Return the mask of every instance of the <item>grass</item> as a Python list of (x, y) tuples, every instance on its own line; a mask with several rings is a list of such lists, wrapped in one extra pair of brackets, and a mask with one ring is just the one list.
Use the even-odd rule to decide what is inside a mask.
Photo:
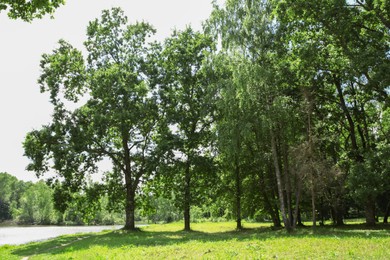
[(144, 226), (140, 232), (128, 232), (120, 230), (58, 237), (47, 241), (16, 246), (0, 246), (0, 259), (21, 259), (25, 257), (32, 259), (171, 259), (189, 258), (194, 259), (342, 259), (390, 259), (390, 227), (385, 225), (379, 225), (374, 229), (368, 229), (358, 224), (351, 225), (341, 228), (334, 228), (329, 226), (319, 227), (314, 231), (310, 228), (302, 228), (289, 235), (283, 229), (275, 230), (271, 229), (268, 224), (244, 223), (245, 230), (235, 231), (235, 223), (231, 222), (221, 223), (192, 223), (193, 232), (182, 232), (183, 224), (179, 223)]

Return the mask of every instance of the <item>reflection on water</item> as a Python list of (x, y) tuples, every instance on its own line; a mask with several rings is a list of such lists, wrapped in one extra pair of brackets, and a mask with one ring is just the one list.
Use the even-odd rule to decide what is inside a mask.
[(12, 244), (14, 245), (43, 240), (63, 235), (90, 232), (99, 232), (105, 230), (109, 230), (118, 229), (124, 226), (32, 226), (28, 227), (0, 227), (0, 245), (8, 244)]

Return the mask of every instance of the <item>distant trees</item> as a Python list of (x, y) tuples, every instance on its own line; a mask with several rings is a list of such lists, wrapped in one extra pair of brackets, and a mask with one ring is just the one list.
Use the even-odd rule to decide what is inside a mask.
[(25, 224), (48, 224), (55, 223), (56, 219), (56, 212), (54, 211), (53, 204), (52, 190), (42, 181), (38, 182), (34, 184), (30, 182), (25, 182), (17, 180), (16, 177), (6, 173), (0, 173), (0, 188), (2, 192), (0, 196), (0, 221), (10, 220)]
[(29, 183), (25, 183), (21, 181), (17, 180), (17, 178), (7, 173), (0, 173), (0, 191), (1, 189), (0, 198), (0, 221), (16, 219), (18, 216), (18, 210), (21, 206), (21, 199), (25, 191), (30, 185)]
[(55, 223), (56, 219), (56, 212), (54, 211), (53, 202), (52, 191), (43, 181), (39, 181), (26, 189), (22, 196), (20, 200), (20, 207), (18, 211), (18, 222), (28, 224), (48, 224)]

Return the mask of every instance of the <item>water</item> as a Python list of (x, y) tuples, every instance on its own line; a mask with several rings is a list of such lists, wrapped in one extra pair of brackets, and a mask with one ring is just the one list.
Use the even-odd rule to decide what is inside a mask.
[(93, 232), (99, 232), (105, 230), (112, 230), (120, 228), (124, 226), (31, 226), (27, 227), (0, 227), (0, 245), (10, 244), (11, 245), (16, 245), (31, 242), (45, 240), (51, 238), (57, 237), (62, 235), (71, 234)]

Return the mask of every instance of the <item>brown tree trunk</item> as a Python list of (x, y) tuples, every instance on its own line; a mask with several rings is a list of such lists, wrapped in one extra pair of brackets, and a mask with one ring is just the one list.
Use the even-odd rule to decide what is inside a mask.
[(125, 224), (124, 229), (129, 230), (136, 230), (135, 223), (135, 193), (133, 192), (131, 186), (130, 188), (128, 187), (132, 185), (126, 185), (126, 196), (125, 215), (126, 219), (125, 220)]
[(184, 195), (184, 229), (185, 231), (189, 231), (191, 230), (190, 225), (190, 205), (191, 201), (190, 186), (191, 177), (190, 172), (190, 161), (188, 160), (186, 164), (185, 175)]
[(134, 218), (135, 212), (135, 189), (136, 185), (134, 185), (132, 178), (131, 163), (130, 154), (130, 150), (128, 146), (128, 136), (125, 130), (122, 134), (122, 146), (124, 150), (124, 170), (125, 184), (126, 192), (125, 215), (125, 224), (124, 229), (129, 230), (135, 230), (135, 216)]

